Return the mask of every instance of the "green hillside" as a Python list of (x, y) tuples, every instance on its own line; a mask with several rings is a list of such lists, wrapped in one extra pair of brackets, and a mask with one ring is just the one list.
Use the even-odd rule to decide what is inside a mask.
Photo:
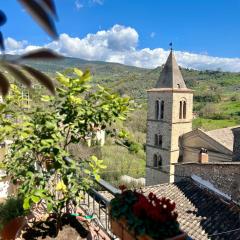
[[(198, 117), (198, 118), (194, 120), (194, 127), (200, 127), (207, 130), (235, 125), (240, 123), (240, 73), (235, 73), (216, 71), (200, 71), (189, 69), (181, 69), (184, 78), (188, 87), (194, 90), (194, 111)], [(158, 67), (154, 69), (147, 69), (124, 65), (116, 63), (110, 63), (98, 61), (90, 61), (74, 58), (64, 58), (63, 60), (57, 61), (28, 61), (25, 63), (33, 66), (54, 77), (56, 71), (64, 71), (66, 68), (77, 67), (81, 69), (90, 69), (93, 75), (93, 82), (97, 84), (101, 84), (117, 92), (122, 95), (125, 94), (130, 96), (137, 101), (141, 103), (142, 107), (143, 115), (146, 115), (146, 89), (153, 88), (160, 75), (161, 67)], [(16, 56), (8, 56), (8, 58), (16, 58)]]
[[(123, 93), (125, 93), (135, 98), (146, 98), (146, 94), (145, 90), (154, 86), (161, 72), (161, 67), (153, 69), (147, 69), (124, 65), (116, 63), (110, 63), (98, 61), (90, 61), (74, 58), (64, 58), (63, 60), (57, 61), (39, 61), (25, 62), (53, 76), (56, 71), (62, 71), (67, 68), (73, 67), (77, 67), (81, 69), (90, 69), (94, 77), (94, 81), (98, 83), (103, 83)], [(240, 73), (234, 73), (215, 71), (200, 71), (188, 69), (182, 69), (182, 73), (186, 82), (187, 86), (195, 90), (197, 95), (207, 91), (220, 93), (226, 96), (232, 95), (233, 91), (240, 92)]]
[[(55, 71), (63, 71), (67, 68), (76, 67), (82, 69), (90, 69), (93, 75), (93, 83), (104, 85), (113, 91), (117, 91), (120, 95), (128, 95), (134, 99), (137, 103), (138, 108), (132, 112), (126, 121), (120, 126), (118, 122), (116, 128), (123, 128), (127, 130), (134, 140), (142, 146), (140, 150), (137, 154), (131, 154), (125, 149), (115, 145), (108, 138), (105, 146), (101, 150), (101, 156), (108, 169), (101, 173), (103, 178), (118, 185), (120, 176), (126, 174), (135, 177), (140, 177), (144, 176), (145, 170), (145, 157), (144, 146), (146, 138), (146, 120), (147, 112), (146, 89), (154, 87), (160, 75), (161, 67), (150, 69), (139, 68), (115, 63), (110, 63), (94, 61), (89, 61), (73, 58), (66, 58), (60, 61), (50, 62), (45, 61), (29, 62), (25, 63), (35, 67), (51, 76), (54, 80)], [(188, 69), (181, 69), (184, 78), (188, 87), (194, 90), (194, 112), (195, 118), (193, 121), (193, 128), (200, 127), (207, 130), (232, 126), (240, 124), (240, 73), (234, 73), (215, 71), (199, 71)], [(47, 91), (45, 88), (41, 87), (30, 92), (32, 101), (39, 102), (40, 94)], [(11, 58), (17, 58), (14, 56), (7, 56)]]

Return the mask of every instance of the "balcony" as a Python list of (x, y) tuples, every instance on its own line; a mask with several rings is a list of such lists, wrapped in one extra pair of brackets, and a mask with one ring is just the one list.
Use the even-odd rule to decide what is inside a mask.
[(118, 193), (121, 191), (117, 189), (107, 182), (101, 179), (100, 181), (95, 183), (95, 186), (91, 188), (88, 192), (84, 193), (84, 197), (82, 202), (81, 203), (81, 208), (87, 216), (91, 216), (92, 218), (91, 222), (97, 234), (99, 239), (107, 239), (106, 236), (109, 239), (116, 239), (116, 238), (111, 231), (110, 224), (109, 214), (109, 210), (108, 205), (109, 207), (110, 199), (112, 198)]

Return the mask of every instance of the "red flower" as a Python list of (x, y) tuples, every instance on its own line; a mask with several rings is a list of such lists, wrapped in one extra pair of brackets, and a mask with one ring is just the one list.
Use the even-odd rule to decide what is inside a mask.
[(120, 185), (119, 188), (123, 193), (127, 188), (125, 185)]
[(155, 196), (156, 197), (151, 191), (148, 196), (148, 197), (150, 201), (154, 200)]
[(150, 204), (147, 198), (143, 195), (139, 195), (138, 197), (138, 201), (133, 205), (133, 212), (136, 216), (141, 217), (147, 216), (146, 215), (146, 214), (150, 206)]

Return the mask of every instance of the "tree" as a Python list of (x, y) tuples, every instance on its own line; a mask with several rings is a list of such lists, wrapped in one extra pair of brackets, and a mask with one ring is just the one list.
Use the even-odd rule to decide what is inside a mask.
[[(56, 90), (56, 96), (43, 96), (42, 100), (46, 102), (45, 108), (37, 108), (30, 114), (24, 114), (25, 118), (22, 119), (21, 124), (15, 127), (12, 135), (13, 143), (9, 154), (6, 160), (6, 168), (14, 183), (21, 183), (19, 187), (19, 194), (24, 198), (24, 208), (28, 209), (37, 203), (43, 203), (49, 213), (54, 213), (56, 217), (59, 229), (61, 222), (60, 220), (64, 209), (70, 212), (70, 204), (76, 204), (81, 199), (82, 193), (88, 189), (94, 180), (99, 180), (99, 170), (104, 167), (102, 161), (93, 156), (89, 159), (81, 158), (72, 160), (68, 148), (69, 145), (75, 143), (84, 143), (90, 135), (93, 139), (97, 130), (106, 129), (116, 120), (124, 120), (129, 110), (129, 98), (120, 98), (117, 94), (112, 94), (100, 86), (93, 87), (89, 82), (91, 76), (89, 71), (82, 72), (78, 68), (65, 74), (57, 73), (57, 79), (60, 85)], [(120, 136), (124, 144), (127, 138)]]

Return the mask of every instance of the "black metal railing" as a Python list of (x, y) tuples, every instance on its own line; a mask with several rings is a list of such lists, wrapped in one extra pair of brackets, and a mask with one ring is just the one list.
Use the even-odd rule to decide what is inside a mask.
[[(113, 239), (115, 238), (110, 229), (109, 213), (109, 209), (108, 207), (110, 202), (110, 198), (112, 198), (118, 193), (121, 191), (117, 189), (113, 186), (107, 182), (101, 179), (100, 181), (96, 182), (96, 186), (89, 189), (88, 191), (84, 193), (84, 197), (81, 206), (85, 212), (89, 215), (93, 216), (93, 219), (94, 223), (98, 225), (109, 237)], [(107, 194), (108, 198), (106, 196)]]
[[(95, 224), (99, 226), (109, 237), (113, 239), (115, 238), (110, 229), (109, 213), (109, 209), (108, 207), (110, 202), (110, 198), (113, 198), (116, 194), (121, 192), (121, 191), (117, 189), (109, 183), (105, 181), (102, 179), (98, 180), (100, 181), (95, 181), (95, 187), (91, 187), (88, 191), (83, 193), (83, 200), (80, 204), (82, 209), (90, 216), (93, 216), (93, 220)], [(64, 159), (68, 165), (71, 163), (72, 159), (68, 157), (64, 157)], [(109, 198), (104, 197), (104, 193), (107, 193)]]

